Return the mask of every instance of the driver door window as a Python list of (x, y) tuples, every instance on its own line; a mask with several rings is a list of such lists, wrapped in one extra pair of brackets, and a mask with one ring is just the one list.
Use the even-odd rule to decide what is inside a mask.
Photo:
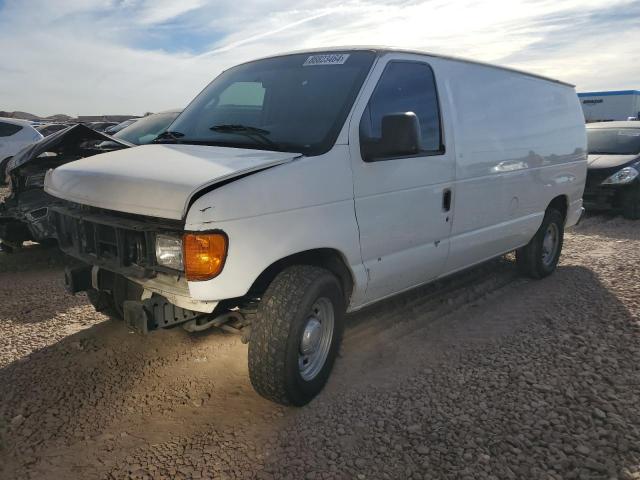
[(362, 116), (360, 124), (360, 133), (361, 145), (368, 141), (381, 141), (381, 130), (382, 118), (386, 115), (397, 113), (412, 112), (417, 116), (420, 127), (421, 150), (419, 155), (427, 155), (442, 154), (444, 151), (442, 139), (439, 104), (433, 72), (427, 64), (415, 62), (392, 61), (388, 64), (383, 73)]

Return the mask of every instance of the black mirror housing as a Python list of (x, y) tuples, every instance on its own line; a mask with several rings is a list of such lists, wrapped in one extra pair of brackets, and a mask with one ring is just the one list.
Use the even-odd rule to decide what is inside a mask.
[(361, 139), (361, 152), (365, 161), (374, 161), (391, 157), (409, 156), (418, 154), (421, 148), (419, 120), (415, 113), (411, 112), (396, 113), (388, 114), (383, 117), (381, 123), (381, 137), (379, 141), (368, 139), (369, 140)]

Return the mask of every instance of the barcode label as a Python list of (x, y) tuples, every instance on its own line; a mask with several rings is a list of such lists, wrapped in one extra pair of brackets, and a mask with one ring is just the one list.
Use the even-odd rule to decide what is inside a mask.
[(303, 64), (303, 66), (333, 65), (341, 65), (345, 63), (349, 56), (349, 54), (323, 54), (319, 55), (315, 55), (309, 56)]

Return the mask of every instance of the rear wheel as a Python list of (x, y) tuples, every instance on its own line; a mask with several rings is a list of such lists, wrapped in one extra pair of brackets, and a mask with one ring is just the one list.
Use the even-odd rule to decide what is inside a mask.
[(564, 230), (564, 217), (558, 210), (552, 209), (548, 209), (545, 215), (542, 224), (534, 236), (528, 244), (516, 251), (516, 258), (518, 267), (521, 272), (529, 277), (538, 279), (546, 277), (555, 271), (562, 250)]
[(255, 390), (264, 397), (277, 403), (300, 406), (306, 404), (322, 390), (330, 374), (341, 341), (344, 322), (345, 304), (344, 295), (339, 281), (333, 274), (319, 267), (304, 265), (288, 267), (274, 279), (261, 299), (251, 333), (248, 358), (250, 379)]
[(622, 213), (624, 218), (632, 220), (636, 220), (640, 219), (640, 182), (635, 185), (631, 186), (627, 188), (622, 197)]

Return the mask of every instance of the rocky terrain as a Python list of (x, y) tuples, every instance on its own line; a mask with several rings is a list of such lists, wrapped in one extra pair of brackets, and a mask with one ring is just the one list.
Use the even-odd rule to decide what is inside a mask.
[(538, 282), (519, 277), (509, 256), (401, 296), (350, 316), (341, 354), (326, 390), (304, 409), (284, 408), (265, 401), (252, 392), (247, 373), (246, 348), (237, 337), (214, 331), (190, 334), (179, 329), (157, 332), (144, 339), (126, 331), (122, 325), (94, 312), (83, 296), (71, 297), (63, 292), (60, 255), (35, 245), (13, 255), (0, 254), (0, 479), (45, 479), (196, 478), (231, 479), (640, 479), (640, 223), (607, 216), (591, 216), (567, 234), (560, 268), (553, 276)]

